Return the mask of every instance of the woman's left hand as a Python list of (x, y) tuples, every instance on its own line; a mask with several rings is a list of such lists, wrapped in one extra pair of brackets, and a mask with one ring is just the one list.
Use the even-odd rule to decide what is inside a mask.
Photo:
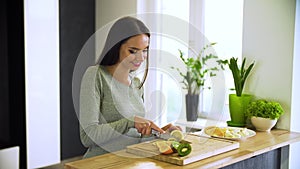
[(162, 131), (163, 130), (170, 133), (174, 130), (178, 130), (182, 131), (182, 128), (179, 126), (175, 126), (171, 123), (167, 124), (166, 126), (162, 127)]

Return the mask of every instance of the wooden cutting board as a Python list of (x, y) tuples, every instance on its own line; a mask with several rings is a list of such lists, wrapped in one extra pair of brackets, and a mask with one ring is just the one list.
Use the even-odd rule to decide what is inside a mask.
[(183, 157), (178, 156), (177, 152), (172, 154), (166, 155), (160, 154), (157, 147), (154, 143), (154, 142), (159, 140), (158, 139), (137, 144), (128, 146), (126, 150), (128, 152), (139, 156), (152, 158), (154, 159), (179, 165), (184, 165), (197, 161), (222, 153), (239, 148), (240, 145), (239, 142), (229, 140), (212, 138), (202, 137), (190, 134), (187, 134), (184, 139), (193, 143), (191, 144), (192, 148), (192, 152), (187, 156)]

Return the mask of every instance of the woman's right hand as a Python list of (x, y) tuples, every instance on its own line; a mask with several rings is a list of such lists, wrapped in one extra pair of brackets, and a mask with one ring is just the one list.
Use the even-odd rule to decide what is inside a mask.
[(139, 116), (135, 116), (134, 119), (134, 126), (138, 131), (140, 133), (143, 135), (150, 135), (152, 133), (152, 129), (153, 129), (161, 133), (165, 133), (165, 131), (160, 128), (153, 122), (144, 118)]

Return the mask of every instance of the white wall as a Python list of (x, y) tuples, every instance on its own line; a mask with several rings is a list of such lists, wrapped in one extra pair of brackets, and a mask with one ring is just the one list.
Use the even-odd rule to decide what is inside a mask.
[(60, 133), (59, 90), (59, 41), (58, 0), (24, 0), (25, 32), (25, 55), (26, 101), (26, 124), (27, 146), (27, 168), (37, 168), (61, 162), (60, 161)]
[[(300, 97), (299, 99), (300, 91), (300, 87), (299, 89), (300, 83), (300, 68), (298, 65), (300, 62), (300, 0), (296, 0), (296, 8), (295, 29), (295, 33), (294, 48), (293, 69), (293, 74), (292, 91), (292, 95), (291, 116), (291, 122), (290, 127), (291, 131), (295, 131), (300, 132), (300, 124), (297, 119), (300, 119)], [(296, 143), (295, 143), (290, 146), (290, 168), (292, 169), (296, 169), (300, 168), (300, 164), (298, 160), (299, 158), (300, 146), (300, 142)]]
[(95, 1), (96, 3), (96, 30), (120, 17), (127, 15), (131, 15), (136, 14), (137, 10), (137, 4), (136, 0), (127, 0), (123, 1), (117, 0), (97, 0)]
[(0, 150), (0, 169), (18, 169), (19, 167), (19, 153), (20, 149), (17, 145), (16, 147), (12, 147)]
[(282, 104), (286, 114), (280, 118), (277, 127), (279, 128), (288, 129), (290, 128), (292, 83), (293, 59), (294, 35), (295, 5), (295, 0), (284, 1), (280, 0), (244, 0), (244, 14), (243, 37), (243, 56), (248, 58), (249, 63), (253, 58), (256, 62), (255, 68), (246, 85), (246, 90), (251, 93), (260, 98), (272, 99), (278, 101)]
[(106, 37), (110, 28), (116, 19), (117, 19), (124, 16), (131, 15), (135, 15), (137, 12), (137, 4), (136, 0), (128, 0), (124, 1), (116, 0), (95, 0), (95, 29), (96, 31), (95, 36), (96, 40), (95, 44), (96, 46), (95, 50), (96, 54), (95, 62), (98, 60), (97, 56), (100, 56), (102, 49), (103, 48), (105, 43)]
[[(280, 119), (277, 125), (277, 128), (292, 130), (297, 129), (290, 126), (293, 124), (298, 122), (294, 121), (300, 117), (295, 118), (299, 112), (300, 109), (295, 106), (292, 110), (292, 102), (295, 102), (297, 98), (294, 96), (292, 101), (292, 94), (299, 93), (296, 88), (291, 87), (300, 81), (295, 78), (299, 77), (299, 68), (294, 67), (299, 59), (299, 56), (294, 55), (294, 47), (297, 47), (294, 43), (294, 38), (297, 33), (295, 35), (295, 12), (296, 0), (290, 0), (286, 1), (278, 0), (244, 0), (244, 7), (243, 42), (243, 56), (247, 57), (249, 61), (253, 59), (256, 63), (254, 70), (246, 85), (247, 92), (252, 93), (259, 98), (264, 98), (279, 101), (283, 106), (285, 113)], [(297, 153), (290, 153), (290, 168), (299, 168), (300, 164), (296, 159)], [(295, 152), (300, 152), (299, 146), (292, 149)]]

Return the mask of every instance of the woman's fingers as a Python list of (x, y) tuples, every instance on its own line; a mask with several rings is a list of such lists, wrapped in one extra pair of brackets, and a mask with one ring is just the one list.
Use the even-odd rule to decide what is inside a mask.
[(179, 126), (175, 126), (171, 123), (167, 124), (166, 126), (162, 127), (163, 130), (168, 132), (172, 132), (174, 130), (178, 130), (182, 131), (182, 128)]
[(178, 130), (182, 131), (182, 128), (180, 126), (176, 126), (172, 125), (168, 130), (170, 132), (175, 131), (173, 130)]
[(165, 131), (169, 129), (172, 125), (171, 123), (170, 123), (165, 126), (161, 128)]
[(144, 135), (150, 135), (152, 133), (152, 129), (150, 124), (146, 129)]
[(138, 131), (140, 133), (144, 135), (150, 135), (152, 131), (152, 129), (153, 129), (161, 133), (162, 133), (166, 132), (164, 130), (160, 128), (155, 124), (151, 121), (138, 116), (135, 116), (134, 121), (135, 119), (135, 127)]
[(161, 133), (165, 133), (165, 131), (157, 126), (157, 125), (152, 122), (151, 124), (151, 128)]
[(182, 131), (182, 128), (180, 126), (176, 126), (178, 130)]
[(147, 124), (145, 123), (138, 123), (136, 126), (136, 127), (140, 133), (145, 133), (146, 128)]
[(140, 133), (143, 135), (144, 135), (146, 129), (144, 128), (142, 128)]

